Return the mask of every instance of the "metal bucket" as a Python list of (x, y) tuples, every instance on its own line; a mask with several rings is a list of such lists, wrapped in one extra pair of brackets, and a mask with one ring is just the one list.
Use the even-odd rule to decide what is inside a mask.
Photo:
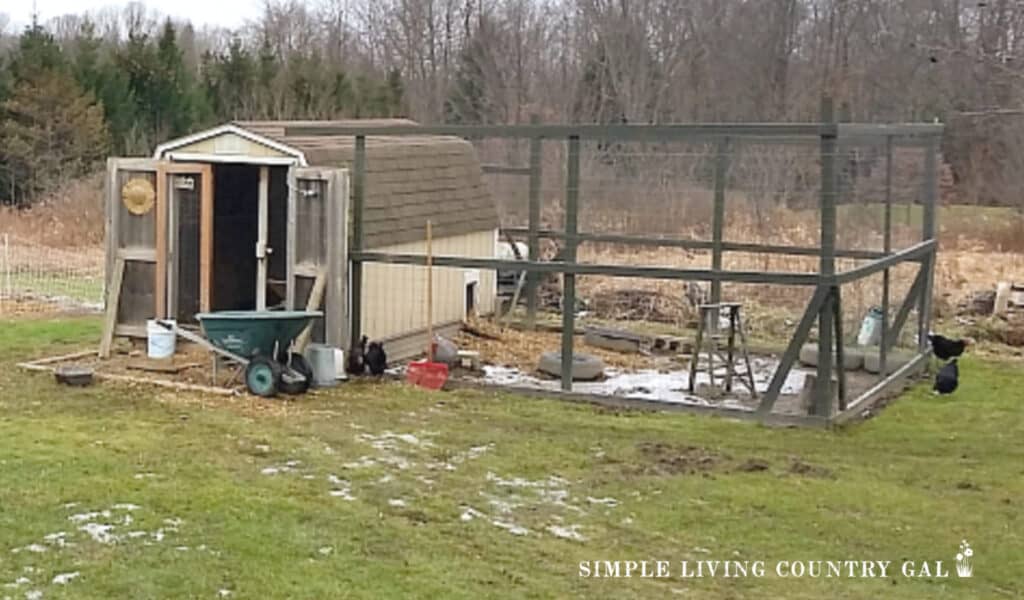
[(313, 384), (317, 387), (330, 387), (337, 384), (337, 376), (340, 366), (336, 362), (336, 348), (322, 344), (310, 344), (307, 351), (307, 357), (312, 368), (313, 372)]
[[(146, 326), (147, 336), (147, 356), (152, 359), (163, 359), (173, 357), (176, 347), (176, 335), (173, 331), (161, 326), (156, 320), (147, 320)], [(171, 324), (175, 324), (174, 320), (166, 319), (163, 321)]]

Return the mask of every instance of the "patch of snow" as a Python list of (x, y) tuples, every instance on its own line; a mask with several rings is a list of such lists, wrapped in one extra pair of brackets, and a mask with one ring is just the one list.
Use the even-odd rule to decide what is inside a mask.
[(378, 483), (383, 484), (389, 483), (390, 482), (394, 479), (392, 475), (388, 474), (387, 474), (383, 476), (378, 480)]
[(108, 525), (96, 523), (88, 523), (79, 529), (86, 533), (95, 541), (102, 544), (110, 544), (116, 542), (118, 538), (111, 533), (115, 527)]
[(507, 514), (512, 513), (515, 509), (520, 508), (524, 505), (520, 496), (516, 495), (512, 495), (507, 498), (501, 498), (481, 491), (480, 495), (488, 499), (489, 504), (499, 512)]
[(339, 497), (347, 501), (354, 501), (355, 497), (351, 495), (351, 491), (348, 487), (343, 489), (337, 489), (329, 491), (329, 495), (333, 497)]
[(42, 600), (43, 596), (42, 592), (38, 590), (33, 590), (26, 592), (25, 596), (26, 600)]
[(190, 547), (186, 546), (177, 546), (175, 549), (178, 551), (188, 551)]
[(141, 507), (137, 505), (129, 503), (121, 503), (119, 504), (115, 504), (112, 508), (117, 510), (134, 511), (139, 510)]
[(701, 547), (694, 547), (693, 550), (695, 552), (705, 554), (710, 554), (711, 550)]
[(467, 522), (472, 520), (475, 518), (486, 518), (485, 514), (471, 507), (466, 507), (460, 517), (460, 521)]
[(68, 517), (68, 520), (74, 523), (78, 523), (82, 522), (91, 521), (99, 517), (110, 518), (113, 514), (108, 510), (104, 510), (102, 511), (97, 511), (72, 515)]
[(318, 553), (323, 556), (327, 556), (331, 554), (333, 551), (333, 547), (327, 546), (325, 546), (318, 549)]
[(182, 525), (183, 523), (182, 519), (175, 517), (167, 518), (163, 520), (164, 523), (174, 530)]
[(428, 486), (431, 486), (435, 484), (435, 480), (426, 477), (421, 475), (422, 476), (417, 476), (417, 481), (418, 481)]
[(406, 507), (407, 505), (405, 501), (401, 499), (389, 499), (388, 502), (389, 506), (396, 507)]
[(311, 474), (307, 474), (302, 476), (302, 479), (307, 480), (311, 480), (316, 479), (316, 476)]
[[(626, 397), (671, 403), (710, 406), (711, 402), (687, 391), (689, 387), (689, 373), (687, 368), (664, 372), (653, 369), (644, 369), (632, 372), (625, 372), (612, 368), (605, 370), (606, 379), (596, 382), (574, 382), (574, 391), (589, 394)], [(511, 367), (484, 365), (483, 382), (494, 385), (517, 386), (556, 392), (560, 391), (560, 383), (556, 380), (541, 379)], [(755, 386), (759, 392), (765, 392), (778, 363), (775, 359), (752, 357), (751, 364), (755, 377)], [(797, 394), (802, 389), (806, 372), (798, 367), (790, 371), (782, 387), (782, 394)], [(726, 399), (713, 404), (736, 409), (752, 410), (733, 399)], [(700, 372), (697, 378), (696, 385), (707, 384), (710, 380), (706, 372)]]
[(261, 470), (261, 474), (266, 475), (275, 475), (279, 473), (280, 469), (276, 467), (266, 467)]
[(80, 573), (76, 571), (77, 572), (63, 573), (59, 574), (54, 577), (52, 581), (52, 585), (65, 585), (74, 579), (80, 576)]
[(378, 463), (375, 460), (368, 456), (361, 456), (357, 461), (344, 463), (342, 466), (347, 469), (353, 469), (366, 468), (374, 466)]
[(155, 478), (157, 474), (150, 472), (145, 472), (143, 473), (138, 473), (134, 474), (133, 479), (140, 480), (150, 478)]
[(232, 591), (227, 589), (220, 589), (218, 592), (218, 596), (222, 598), (226, 598), (231, 596), (232, 595)]
[(603, 505), (614, 508), (614, 507), (618, 506), (619, 502), (617, 499), (609, 497), (599, 498), (595, 498), (587, 495), (587, 501), (592, 504), (596, 504)]
[(5, 585), (6, 588), (13, 589), (25, 585), (30, 584), (31, 580), (23, 576), (18, 578), (14, 582)]
[(584, 536), (578, 532), (580, 525), (571, 525), (567, 527), (556, 525), (550, 525), (545, 529), (551, 534), (559, 538), (582, 542), (587, 540)]
[(65, 509), (70, 509), (75, 507), (79, 505), (79, 503), (77, 502), (68, 502), (70, 503), (66, 503), (63, 505)]
[(147, 536), (149, 532), (143, 531), (132, 531), (127, 534), (127, 537), (134, 539)]
[(500, 528), (504, 529), (517, 536), (524, 536), (529, 534), (529, 530), (513, 523), (496, 520), (491, 520), (492, 524)]
[(271, 449), (270, 445), (264, 444), (258, 444), (254, 446), (256, 450), (265, 453), (269, 452)]
[(24, 546), (24, 550), (34, 553), (44, 553), (48, 550), (46, 547), (40, 544), (33, 543), (25, 547)]
[(290, 469), (293, 469), (297, 467), (301, 464), (301, 461), (295, 460), (290, 460), (286, 462), (284, 466)]
[(48, 534), (43, 538), (47, 543), (54, 544), (60, 547), (64, 547), (67, 545), (66, 536), (67, 538), (67, 533), (63, 531), (54, 533)]

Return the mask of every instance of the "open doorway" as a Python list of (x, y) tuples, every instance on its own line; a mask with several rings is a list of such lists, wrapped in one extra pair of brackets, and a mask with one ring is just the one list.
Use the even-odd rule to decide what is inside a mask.
[[(213, 230), (214, 236), (212, 306), (214, 310), (253, 310), (257, 308), (258, 286), (261, 258), (265, 263), (267, 272), (265, 294), (267, 309), (279, 306), (284, 302), (285, 246), (287, 219), (287, 167), (263, 167), (259, 165), (227, 163), (214, 166), (214, 206)], [(261, 171), (267, 169), (267, 206), (265, 239), (261, 240), (260, 197)]]

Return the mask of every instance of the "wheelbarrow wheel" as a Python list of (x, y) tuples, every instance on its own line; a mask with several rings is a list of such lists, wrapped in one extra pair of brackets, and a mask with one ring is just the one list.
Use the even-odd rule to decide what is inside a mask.
[(272, 397), (276, 395), (281, 378), (281, 366), (269, 358), (261, 356), (256, 356), (249, 363), (245, 371), (245, 380), (248, 391), (255, 395), (263, 397)]
[[(303, 355), (298, 353), (290, 352), (285, 362), (284, 373), (280, 381), (279, 388), (283, 393), (293, 395), (303, 394), (308, 391), (311, 385), (313, 377), (313, 370), (307, 359)], [(303, 378), (300, 380), (294, 375), (299, 375)]]

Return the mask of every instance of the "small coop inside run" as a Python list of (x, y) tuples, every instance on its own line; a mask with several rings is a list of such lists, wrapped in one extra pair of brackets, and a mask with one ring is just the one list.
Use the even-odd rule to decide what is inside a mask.
[[(353, 169), (351, 263), (353, 293), (360, 288), (363, 269), (375, 264), (424, 265), (424, 254), (369, 251), (362, 233), (366, 210), (368, 159), (361, 149), (367, 136), (445, 135), (462, 137), (475, 143), (496, 196), (504, 238), (525, 240), (528, 251), (523, 261), (434, 255), (434, 267), (524, 273), (521, 322), (528, 329), (559, 313), (562, 393), (587, 396), (588, 387), (572, 381), (574, 351), (579, 353), (578, 324), (593, 318), (595, 300), (610, 290), (647, 286), (684, 307), (689, 296), (691, 317), (717, 305), (739, 304), (746, 313), (752, 352), (769, 356), (771, 366), (754, 393), (740, 403), (705, 402), (698, 388), (692, 402), (658, 403), (624, 394), (613, 402), (685, 410), (705, 410), (765, 421), (830, 423), (858, 416), (925, 364), (936, 247), (937, 163), (943, 127), (937, 124), (870, 125), (836, 122), (826, 101), (821, 122), (780, 124), (592, 125), (543, 125), (490, 126), (376, 127), (316, 124), (287, 128), (288, 136), (354, 136), (356, 152)], [(682, 315), (666, 328), (694, 342), (697, 332), (691, 318)], [(881, 319), (865, 341), (859, 328), (868, 308)], [(803, 387), (795, 391), (786, 379), (801, 369)], [(627, 326), (643, 327), (636, 314), (626, 314)], [(717, 319), (704, 335), (715, 334)]]

